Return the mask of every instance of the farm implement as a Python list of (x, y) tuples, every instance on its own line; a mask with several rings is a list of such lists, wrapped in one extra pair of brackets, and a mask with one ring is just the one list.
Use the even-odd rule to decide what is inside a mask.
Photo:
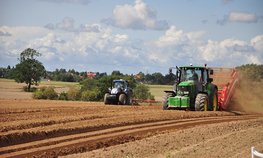
[(174, 67), (169, 70), (172, 74), (172, 69), (176, 69), (176, 78), (174, 88), (172, 91), (165, 91), (166, 94), (164, 98), (163, 105), (163, 110), (172, 109), (183, 109), (197, 111), (212, 111), (223, 110), (227, 109), (228, 105), (238, 81), (237, 73), (235, 69), (223, 68), (209, 68), (205, 66), (194, 66), (190, 66)]
[(214, 72), (214, 74), (212, 75), (215, 85), (216, 83), (219, 88), (218, 93), (218, 104), (220, 109), (222, 110), (226, 110), (228, 107), (230, 101), (234, 93), (234, 91), (238, 83), (238, 75), (237, 71), (233, 68), (213, 68)]

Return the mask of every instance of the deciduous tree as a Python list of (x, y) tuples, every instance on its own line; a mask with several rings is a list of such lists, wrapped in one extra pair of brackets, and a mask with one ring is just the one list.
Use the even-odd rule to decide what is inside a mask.
[(41, 55), (40, 53), (33, 49), (29, 48), (27, 48), (20, 54), (20, 58), (19, 59), (20, 63), (16, 65), (15, 72), (15, 78), (16, 82), (21, 83), (26, 83), (27, 85), (27, 91), (30, 91), (31, 87), (31, 85), (38, 85), (39, 82), (42, 76), (43, 78), (45, 74), (45, 67), (42, 65), (43, 64), (34, 58), (37, 57)]

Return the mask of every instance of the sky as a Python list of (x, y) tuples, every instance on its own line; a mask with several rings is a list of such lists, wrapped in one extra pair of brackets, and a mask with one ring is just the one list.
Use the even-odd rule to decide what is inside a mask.
[(129, 74), (135, 74), (139, 72), (149, 73), (160, 72), (167, 75), (169, 67), (187, 65), (202, 65), (207, 64), (212, 67), (234, 67), (245, 64), (263, 64), (263, 0), (153, 0), (22, 0), (0, 0), (0, 67), (16, 66), (20, 53), (27, 48), (32, 48), (43, 54), (36, 59), (42, 62), (46, 69), (52, 71), (57, 68), (74, 69), (79, 71), (105, 72), (110, 73), (116, 70)]

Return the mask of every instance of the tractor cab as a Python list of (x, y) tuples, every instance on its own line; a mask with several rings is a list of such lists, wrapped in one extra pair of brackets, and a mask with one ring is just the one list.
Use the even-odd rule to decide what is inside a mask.
[[(192, 88), (196, 90), (195, 91), (196, 93), (204, 91), (204, 88), (207, 83), (211, 83), (213, 79), (209, 78), (209, 74), (210, 74), (214, 73), (209, 69), (205, 67), (197, 67), (189, 66), (185, 66), (183, 67), (177, 68), (176, 79), (176, 87), (187, 87), (196, 86)], [(177, 88), (176, 90), (178, 90)], [(180, 91), (180, 88), (179, 89)]]
[(124, 80), (113, 80), (112, 85), (112, 89), (111, 87), (112, 94), (119, 92), (117, 91), (122, 91), (126, 90), (128, 86), (128, 82)]

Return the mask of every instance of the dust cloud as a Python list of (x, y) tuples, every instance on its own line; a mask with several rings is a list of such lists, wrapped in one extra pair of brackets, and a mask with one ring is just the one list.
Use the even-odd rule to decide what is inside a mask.
[(248, 80), (244, 79), (240, 79), (240, 81), (238, 85), (235, 90), (233, 97), (230, 104), (230, 110), (235, 110), (247, 112), (258, 113), (263, 113), (263, 80), (262, 80), (259, 82), (252, 82)]

